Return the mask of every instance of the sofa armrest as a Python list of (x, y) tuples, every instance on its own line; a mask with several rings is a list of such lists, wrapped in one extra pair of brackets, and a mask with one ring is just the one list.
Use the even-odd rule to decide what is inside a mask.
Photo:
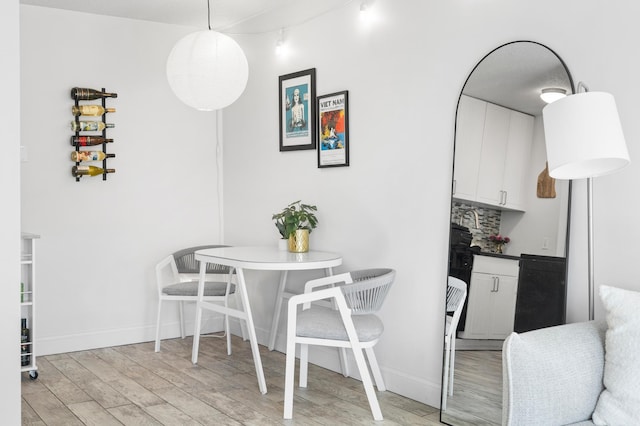
[(589, 420), (594, 410), (599, 396), (603, 389), (604, 349), (604, 336), (606, 329), (606, 323), (592, 321), (552, 327), (519, 334), (513, 333), (505, 340), (502, 353), (503, 363), (503, 425), (534, 425), (567, 424)]

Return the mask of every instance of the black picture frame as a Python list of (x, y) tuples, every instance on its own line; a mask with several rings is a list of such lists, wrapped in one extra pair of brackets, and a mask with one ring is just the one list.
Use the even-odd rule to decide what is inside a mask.
[(350, 149), (349, 129), (348, 90), (341, 91), (317, 97), (317, 112), (318, 146), (317, 150), (318, 160), (318, 168), (349, 166), (349, 147)]
[(316, 149), (316, 89), (315, 85), (316, 69), (312, 68), (306, 70), (279, 76), (279, 115), (280, 126), (279, 151), (308, 150)]

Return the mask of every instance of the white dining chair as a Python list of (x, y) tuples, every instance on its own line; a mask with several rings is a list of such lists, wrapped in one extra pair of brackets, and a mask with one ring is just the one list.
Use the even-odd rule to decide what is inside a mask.
[(453, 395), (454, 368), (455, 364), (455, 354), (456, 332), (464, 304), (467, 294), (467, 284), (463, 281), (449, 275), (447, 287), (446, 312), (447, 311), (445, 329), (443, 382), (442, 391), (442, 410), (446, 410), (447, 397)]
[[(158, 296), (158, 305), (156, 329), (155, 351), (159, 353), (161, 342), (161, 319), (163, 302), (179, 302), (179, 316), (181, 337), (185, 339), (184, 312), (184, 302), (197, 302), (199, 271), (199, 263), (195, 258), (195, 251), (209, 248), (226, 247), (219, 245), (203, 245), (182, 249), (166, 257), (156, 265), (156, 276)], [(227, 306), (230, 295), (235, 294), (235, 285), (231, 282), (234, 274), (233, 269), (225, 266), (209, 263), (206, 270), (207, 276), (204, 291), (204, 301), (219, 302)], [(231, 355), (231, 347), (228, 316), (224, 316), (224, 333), (221, 337), (227, 337), (227, 353)]]
[[(365, 351), (378, 391), (386, 390), (373, 348), (384, 331), (383, 322), (373, 313), (379, 310), (395, 278), (395, 271), (391, 269), (369, 269), (312, 280), (306, 283), (304, 293), (290, 298), (288, 305), (287, 339), (284, 406), (284, 419), (292, 419), (293, 413), (294, 377), (296, 344), (300, 344), (299, 387), (307, 388), (308, 366), (308, 345), (315, 345), (342, 348), (351, 348), (374, 419), (379, 421), (383, 418), (363, 351)], [(310, 303), (326, 299), (334, 302), (337, 309)], [(302, 305), (302, 310), (297, 309)]]

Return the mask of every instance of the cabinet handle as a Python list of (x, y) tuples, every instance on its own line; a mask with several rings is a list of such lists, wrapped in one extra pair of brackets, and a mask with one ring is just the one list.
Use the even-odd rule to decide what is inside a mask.
[(491, 292), (496, 292), (497, 290), (496, 288), (497, 284), (497, 280), (498, 278), (494, 276), (493, 278), (492, 276), (493, 282), (492, 288)]
[(455, 194), (456, 194), (457, 180), (454, 179), (453, 182), (453, 188), (452, 193)]
[(500, 281), (499, 277), (496, 277), (496, 292), (499, 292), (499, 287)]
[(499, 204), (502, 205), (506, 205), (507, 193), (506, 191), (502, 190), (500, 192), (500, 199)]

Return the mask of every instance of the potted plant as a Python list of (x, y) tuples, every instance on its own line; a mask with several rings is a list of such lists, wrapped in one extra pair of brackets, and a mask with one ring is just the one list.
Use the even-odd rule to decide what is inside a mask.
[(313, 229), (317, 227), (318, 221), (315, 215), (317, 208), (315, 205), (304, 204), (299, 200), (290, 204), (279, 213), (273, 214), (272, 218), (282, 238), (288, 241), (288, 247), (290, 252), (307, 252), (309, 249), (309, 235)]

